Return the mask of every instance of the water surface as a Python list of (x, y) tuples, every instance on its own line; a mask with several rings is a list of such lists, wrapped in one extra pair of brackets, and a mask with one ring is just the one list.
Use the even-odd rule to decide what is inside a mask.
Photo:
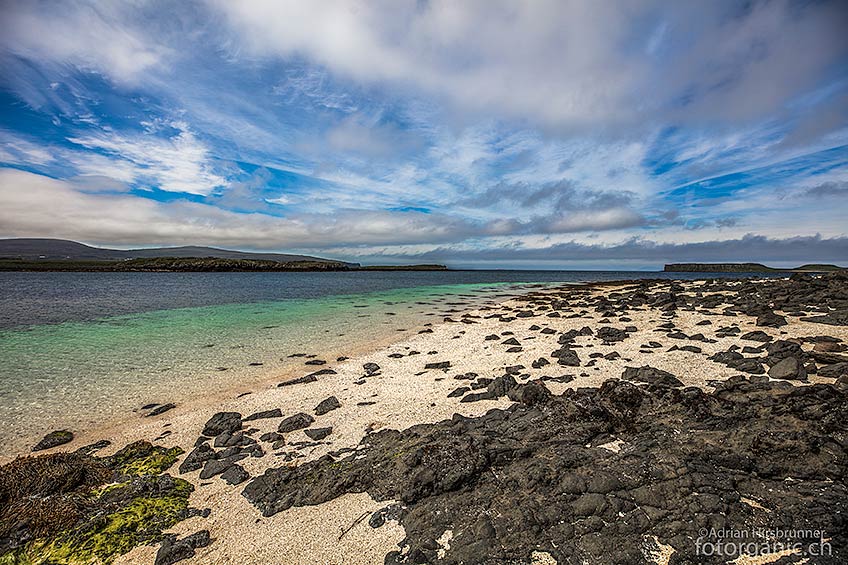
[(132, 416), (145, 404), (175, 402), (242, 386), (246, 389), (298, 366), (305, 373), (304, 359), (288, 357), (302, 352), (333, 362), (338, 355), (350, 355), (370, 344), (409, 335), (456, 312), (508, 298), (541, 284), (634, 278), (682, 277), (671, 273), (512, 271), (451, 271), (445, 272), (241, 273), (0, 273), (0, 450), (9, 451), (57, 427), (80, 431)]

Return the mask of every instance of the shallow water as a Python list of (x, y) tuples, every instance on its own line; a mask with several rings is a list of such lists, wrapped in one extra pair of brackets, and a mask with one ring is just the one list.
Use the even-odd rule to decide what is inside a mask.
[(472, 271), (465, 272), (301, 273), (0, 273), (0, 454), (29, 443), (47, 431), (60, 428), (84, 430), (132, 416), (132, 412), (149, 403), (177, 402), (243, 386), (244, 390), (297, 366), (305, 373), (321, 367), (303, 366), (304, 359), (287, 357), (298, 352), (315, 355), (331, 364), (337, 355), (350, 355), (374, 343), (417, 332), (423, 324), (440, 322), (445, 315), (497, 301), (531, 288), (530, 284), (662, 276), (658, 273), (611, 273)]

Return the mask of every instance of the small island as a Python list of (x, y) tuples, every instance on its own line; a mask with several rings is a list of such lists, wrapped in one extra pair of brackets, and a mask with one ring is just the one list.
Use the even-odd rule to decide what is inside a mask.
[(664, 265), (664, 272), (681, 272), (728, 273), (749, 273), (768, 272), (772, 273), (791, 272), (803, 272), (818, 273), (844, 270), (846, 268), (830, 264), (807, 264), (792, 268), (774, 268), (758, 263), (674, 263)]
[(447, 270), (447, 266), (430, 264), (365, 266), (355, 263), (302, 255), (246, 252), (195, 246), (181, 247), (117, 250), (88, 246), (77, 242), (54, 239), (34, 239), (21, 238), (0, 240), (0, 271), (64, 271), (87, 272), (230, 272), (347, 271), (369, 270), (384, 271), (428, 270), (439, 271)]

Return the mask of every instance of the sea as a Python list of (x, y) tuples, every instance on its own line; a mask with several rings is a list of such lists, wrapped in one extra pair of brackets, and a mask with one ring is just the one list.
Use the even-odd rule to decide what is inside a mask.
[(308, 372), (301, 354), (313, 355), (331, 362), (413, 334), (452, 315), (546, 286), (626, 279), (740, 277), (746, 274), (705, 274), (611, 271), (548, 271), (472, 270), (464, 271), (378, 271), (239, 273), (140, 273), (0, 272), (0, 457), (9, 457), (53, 429), (89, 430), (140, 415), (142, 405), (175, 403), (242, 387), (245, 391), (293, 371)]

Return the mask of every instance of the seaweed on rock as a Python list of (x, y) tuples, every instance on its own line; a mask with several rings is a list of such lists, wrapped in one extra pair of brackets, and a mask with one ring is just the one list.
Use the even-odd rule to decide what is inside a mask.
[(118, 556), (141, 544), (155, 542), (161, 539), (163, 530), (196, 513), (187, 503), (194, 486), (184, 480), (161, 473), (169, 468), (183, 451), (178, 448), (163, 448), (141, 441), (129, 445), (112, 456), (100, 458), (80, 453), (59, 453), (35, 457), (19, 458), (0, 468), (0, 564), (38, 564), (54, 563), (73, 564), (110, 563)]

